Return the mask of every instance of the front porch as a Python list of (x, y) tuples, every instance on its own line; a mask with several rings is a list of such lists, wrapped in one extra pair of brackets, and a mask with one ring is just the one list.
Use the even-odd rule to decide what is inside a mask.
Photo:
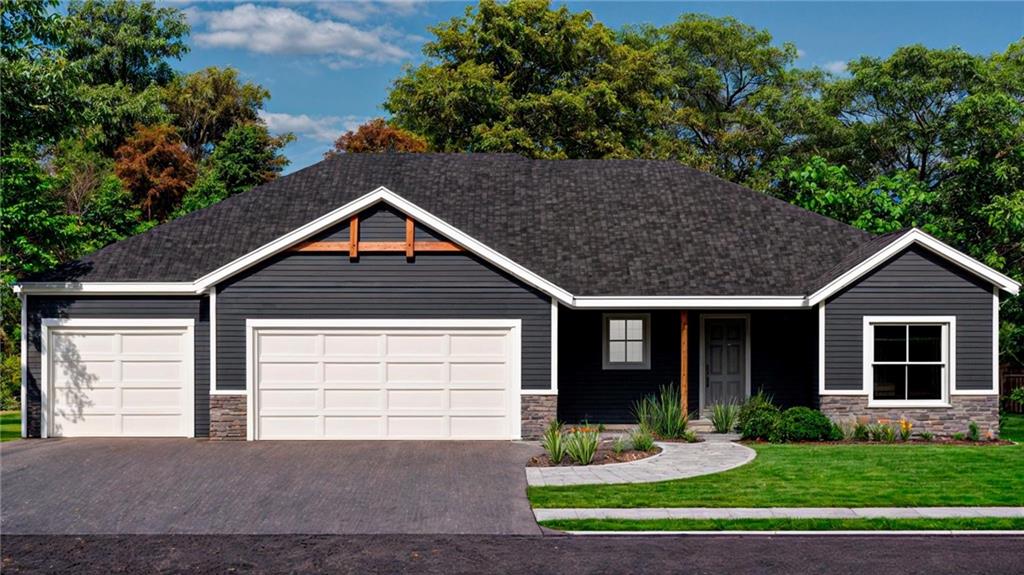
[(760, 390), (771, 394), (776, 403), (784, 407), (799, 405), (818, 407), (818, 326), (816, 310), (629, 310), (586, 310), (559, 308), (558, 353), (558, 419), (568, 423), (633, 424), (632, 404), (667, 384), (679, 389), (692, 420), (706, 419), (708, 408), (718, 402), (739, 402)]

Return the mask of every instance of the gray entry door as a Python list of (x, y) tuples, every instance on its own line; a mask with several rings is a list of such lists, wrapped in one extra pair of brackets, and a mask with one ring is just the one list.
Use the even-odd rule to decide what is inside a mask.
[(705, 370), (704, 408), (721, 403), (743, 403), (746, 399), (746, 378), (747, 374), (746, 355), (746, 320), (742, 318), (706, 318), (705, 323), (705, 348), (704, 352)]

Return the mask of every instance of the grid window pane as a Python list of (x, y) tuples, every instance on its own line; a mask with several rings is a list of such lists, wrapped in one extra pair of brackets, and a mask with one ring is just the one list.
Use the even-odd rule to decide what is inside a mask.
[(617, 319), (609, 320), (609, 340), (624, 340), (626, 332), (626, 320)]
[(937, 325), (911, 325), (909, 328), (909, 360), (912, 362), (937, 362), (942, 361), (942, 327)]
[(942, 365), (915, 365), (911, 364), (907, 368), (907, 399), (914, 400), (942, 400)]
[(643, 320), (637, 319), (631, 319), (627, 321), (626, 339), (633, 341), (639, 341), (643, 339)]
[(630, 341), (626, 343), (626, 360), (629, 362), (633, 362), (638, 363), (643, 362), (643, 341)]
[(879, 362), (885, 362), (906, 361), (906, 342), (907, 326), (903, 325), (894, 326), (892, 325), (876, 325), (874, 328), (874, 361)]
[(875, 365), (873, 368), (874, 382), (874, 398), (877, 400), (901, 400), (906, 399), (906, 366), (902, 365)]
[(609, 362), (616, 363), (621, 363), (626, 361), (626, 343), (622, 341), (609, 343)]

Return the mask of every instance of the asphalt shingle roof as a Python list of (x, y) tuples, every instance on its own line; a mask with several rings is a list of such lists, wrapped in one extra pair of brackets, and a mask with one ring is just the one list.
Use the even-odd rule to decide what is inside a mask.
[(351, 154), (337, 156), (100, 250), (81, 260), (27, 280), (33, 281), (148, 282), (191, 281), (379, 187), (385, 187), (575, 295), (683, 296), (732, 295), (803, 295), (882, 247), (874, 235), (674, 162), (633, 160), (532, 160), (511, 154)]

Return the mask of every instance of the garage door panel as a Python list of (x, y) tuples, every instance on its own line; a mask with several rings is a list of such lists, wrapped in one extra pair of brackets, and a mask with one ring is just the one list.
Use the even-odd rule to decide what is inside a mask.
[(385, 437), (385, 418), (380, 416), (326, 416), (324, 420), (324, 434), (325, 438), (340, 439), (381, 439)]
[(324, 389), (324, 410), (331, 410), (345, 409), (352, 410), (382, 410), (385, 405), (385, 391), (380, 389)]
[(161, 333), (153, 334), (127, 332), (121, 335), (121, 354), (150, 354), (177, 355), (182, 353), (183, 338), (178, 333)]
[(330, 363), (324, 363), (324, 383), (355, 384), (379, 384), (383, 379), (383, 366), (379, 363)]
[(318, 336), (313, 334), (264, 334), (259, 337), (259, 348), (263, 357), (271, 357), (282, 356), (287, 357), (318, 356)]
[(320, 392), (316, 389), (260, 389), (259, 394), (259, 401), (265, 410), (294, 409), (316, 409), (318, 397)]
[(386, 370), (386, 375), (388, 383), (402, 384), (407, 383), (438, 384), (445, 383), (447, 379), (446, 366), (442, 363), (423, 363), (419, 362), (399, 363), (392, 363), (388, 362)]
[[(374, 330), (362, 328), (323, 328), (312, 334), (309, 329), (297, 327), (295, 335), (319, 337), (321, 343), (316, 356), (264, 353), (263, 345), (257, 348), (256, 436), (260, 439), (318, 438), (339, 439), (508, 439), (512, 432), (509, 416), (511, 397), (511, 346), (509, 329), (473, 329), (387, 328)], [(274, 335), (284, 339), (290, 336), (285, 328), (273, 328)], [(315, 370), (294, 371), (308, 363), (319, 367)], [(288, 349), (286, 344), (275, 349)]]
[(261, 363), (259, 367), (259, 377), (261, 382), (277, 386), (286, 385), (307, 385), (319, 382), (318, 369), (318, 364), (314, 363)]
[(375, 358), (383, 355), (383, 336), (371, 334), (353, 334), (351, 335), (324, 335), (324, 354), (329, 357), (371, 357)]
[(54, 436), (190, 436), (193, 427), (191, 399), (192, 370), (191, 349), (193, 343), (191, 331), (185, 327), (152, 325), (142, 326), (111, 326), (112, 321), (99, 325), (49, 327), (47, 331), (48, 344), (46, 362), (47, 434)]

